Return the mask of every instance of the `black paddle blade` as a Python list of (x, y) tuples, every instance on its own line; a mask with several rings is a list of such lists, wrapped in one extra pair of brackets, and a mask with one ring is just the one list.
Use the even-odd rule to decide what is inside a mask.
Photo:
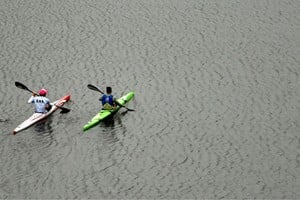
[(61, 113), (64, 114), (62, 113), (66, 113), (70, 112), (70, 109), (63, 109), (59, 112)]
[(125, 107), (128, 111), (134, 111), (136, 110), (132, 109)]
[(34, 92), (28, 88), (23, 84), (19, 82), (16, 81), (15, 84), (15, 86), (21, 89), (23, 89), (35, 94), (38, 95), (36, 92)]
[(96, 87), (90, 84), (87, 85), (88, 88), (93, 90), (98, 89)]
[(60, 113), (66, 113), (70, 112), (70, 109), (68, 108), (63, 107), (56, 105), (55, 106), (57, 107), (62, 110), (61, 111)]
[(103, 94), (103, 92), (95, 86), (94, 86), (90, 84), (88, 84), (87, 87), (92, 90), (97, 91)]
[(29, 92), (29, 90), (25, 85), (21, 83), (16, 81), (15, 84), (15, 86), (21, 89), (28, 90)]

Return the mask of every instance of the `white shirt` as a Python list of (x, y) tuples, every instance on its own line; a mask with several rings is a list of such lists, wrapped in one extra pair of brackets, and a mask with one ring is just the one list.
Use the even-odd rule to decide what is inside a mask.
[(31, 96), (29, 100), (28, 99), (28, 103), (32, 103), (35, 104), (35, 112), (40, 113), (44, 113), (48, 112), (46, 110), (46, 105), (49, 104), (50, 104), (50, 100), (47, 98), (43, 96)]

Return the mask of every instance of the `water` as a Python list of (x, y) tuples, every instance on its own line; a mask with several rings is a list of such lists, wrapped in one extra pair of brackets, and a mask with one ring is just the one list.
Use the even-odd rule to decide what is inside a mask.
[[(236, 198), (299, 199), (300, 121), (300, 69), (299, 65), (300, 29), (299, 1), (269, 0), (245, 1), (151, 1), (0, 1), (0, 71), (0, 127), (0, 149), (1, 153), (0, 170), (0, 199), (28, 198), (49, 199), (77, 198), (112, 199), (205, 199)], [(31, 127), (13, 136), (11, 131), (32, 114), (34, 108), (26, 103), (31, 94), (14, 86), (15, 81), (21, 82), (34, 91), (44, 86), (49, 90), (49, 99), (54, 100), (70, 92), (72, 100), (64, 106), (72, 110), (66, 114), (55, 113), (43, 123)], [(93, 84), (104, 90), (107, 85), (111, 85), (116, 97), (133, 90), (136, 96), (127, 106), (137, 111), (126, 113), (124, 108), (110, 121), (100, 124), (83, 134), (82, 126), (92, 118), (100, 108), (98, 100), (100, 94), (87, 88), (87, 84)]]

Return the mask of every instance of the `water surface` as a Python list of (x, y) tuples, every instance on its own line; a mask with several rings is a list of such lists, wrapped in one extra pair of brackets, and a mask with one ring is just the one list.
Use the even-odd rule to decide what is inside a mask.
[[(299, 199), (300, 89), (299, 45), (300, 39), (300, 2), (295, 0), (223, 1), (184, 1), (178, 0), (148, 1), (7, 1), (0, 1), (0, 95), (0, 150), (1, 154), (0, 169), (0, 199), (60, 199), (64, 198), (123, 199), (217, 199), (222, 198)], [(65, 106), (73, 110), (67, 114), (55, 113), (43, 123), (33, 126), (14, 136), (11, 131), (32, 114), (34, 108), (26, 103), (31, 94), (14, 86), (14, 81), (20, 81), (34, 91), (45, 86), (49, 91), (49, 98), (53, 101), (69, 93), (73, 96)], [(83, 134), (82, 126), (92, 118), (101, 107), (98, 100), (100, 94), (87, 88), (87, 84), (93, 84), (104, 90), (107, 85), (111, 86), (116, 97), (133, 90), (136, 96), (127, 106), (137, 111), (126, 113), (124, 108), (110, 121), (102, 123)]]

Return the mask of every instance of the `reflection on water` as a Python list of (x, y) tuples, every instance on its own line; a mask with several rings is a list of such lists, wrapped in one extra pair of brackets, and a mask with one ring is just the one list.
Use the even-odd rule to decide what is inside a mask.
[(0, 119), (0, 122), (8, 122), (10, 120), (8, 119)]
[(51, 124), (52, 122), (52, 116), (47, 117), (49, 118), (44, 119), (41, 121), (40, 121), (34, 125), (34, 129), (37, 133), (42, 134), (49, 133), (49, 134), (53, 132)]
[(120, 110), (119, 112), (115, 114), (110, 116), (101, 122), (100, 125), (101, 123), (106, 127), (115, 128), (115, 124), (117, 124), (117, 126), (122, 126), (122, 120), (121, 118), (125, 116), (128, 112), (127, 110), (123, 111)]
[(110, 116), (104, 120), (101, 122), (100, 121), (100, 125), (102, 122), (102, 127), (110, 128), (113, 129), (115, 125), (115, 116)]
[(124, 112), (121, 111), (120, 113), (117, 113), (107, 118), (99, 123), (100, 124), (92, 128), (93, 129), (92, 131), (90, 130), (88, 131), (94, 132), (94, 131), (102, 135), (104, 140), (109, 143), (112, 144), (119, 142), (120, 138), (120, 137), (124, 137), (126, 133), (126, 128), (123, 124), (122, 120), (124, 116), (125, 116), (127, 112), (126, 111)]

